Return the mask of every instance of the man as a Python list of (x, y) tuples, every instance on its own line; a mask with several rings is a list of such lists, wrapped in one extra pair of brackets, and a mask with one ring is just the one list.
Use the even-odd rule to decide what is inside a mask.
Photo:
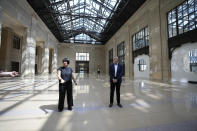
[(123, 68), (123, 67), (118, 61), (118, 57), (114, 57), (113, 59), (113, 63), (111, 64), (109, 69), (110, 79), (110, 102), (109, 107), (112, 107), (113, 105), (113, 101), (115, 88), (116, 88), (117, 104), (121, 109), (122, 107), (122, 106), (120, 102), (120, 88), (122, 80)]

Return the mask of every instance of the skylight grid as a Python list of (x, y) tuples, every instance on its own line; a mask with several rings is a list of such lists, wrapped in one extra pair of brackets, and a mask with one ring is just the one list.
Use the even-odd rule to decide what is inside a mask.
[(70, 39), (79, 40), (84, 40), (91, 41), (95, 41), (97, 40), (93, 39), (89, 36), (83, 33), (82, 34), (76, 35), (74, 39), (74, 37)]
[[(97, 0), (50, 0), (52, 7), (56, 13), (58, 22), (56, 22), (61, 24), (61, 27), (64, 26), (66, 30), (71, 30), (75, 31), (79, 29), (83, 29), (84, 33), (86, 33), (89, 31), (97, 32), (97, 34), (101, 33), (104, 29), (108, 20), (112, 15), (115, 10), (114, 10), (118, 5), (120, 1), (121, 0), (103, 0), (105, 1)], [(82, 35), (79, 37), (78, 35), (78, 38), (86, 37), (88, 36)], [(90, 38), (93, 36), (89, 36)], [(88, 35), (90, 34), (85, 34)]]

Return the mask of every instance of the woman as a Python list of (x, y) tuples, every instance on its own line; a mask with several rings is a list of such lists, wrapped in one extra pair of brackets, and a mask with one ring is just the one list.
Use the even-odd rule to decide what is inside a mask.
[(65, 93), (67, 92), (67, 98), (68, 110), (72, 110), (73, 103), (72, 90), (72, 80), (74, 81), (75, 85), (77, 85), (76, 80), (74, 78), (73, 72), (72, 68), (68, 67), (69, 63), (69, 59), (65, 58), (61, 61), (63, 62), (63, 66), (58, 69), (58, 78), (60, 83), (59, 84), (59, 96), (58, 111), (61, 112), (63, 110), (64, 106)]

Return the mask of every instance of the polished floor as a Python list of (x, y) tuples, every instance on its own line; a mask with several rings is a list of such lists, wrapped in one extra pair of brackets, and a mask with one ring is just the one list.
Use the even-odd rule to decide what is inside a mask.
[(73, 87), (74, 106), (72, 111), (68, 111), (66, 106), (62, 113), (57, 111), (58, 93), (58, 82), (56, 76), (37, 76), (33, 78), (0, 78), (0, 131), (197, 131), (197, 84), (166, 83), (156, 82), (145, 80), (137, 80), (133, 81), (129, 80), (124, 80), (121, 87), (121, 102), (124, 108), (119, 108), (115, 102), (113, 107), (109, 109), (109, 86), (108, 77), (103, 75), (99, 76), (95, 75), (80, 74), (76, 74), (78, 83), (78, 85)]

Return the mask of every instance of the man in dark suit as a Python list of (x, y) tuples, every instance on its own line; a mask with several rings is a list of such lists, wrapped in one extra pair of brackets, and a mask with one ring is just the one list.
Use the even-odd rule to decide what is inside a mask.
[(111, 64), (109, 69), (110, 81), (110, 102), (109, 107), (112, 107), (113, 105), (114, 92), (116, 88), (117, 104), (121, 109), (122, 107), (122, 106), (120, 102), (120, 88), (122, 80), (123, 68), (122, 63), (121, 65), (118, 61), (118, 57), (114, 57), (113, 59), (113, 63)]

